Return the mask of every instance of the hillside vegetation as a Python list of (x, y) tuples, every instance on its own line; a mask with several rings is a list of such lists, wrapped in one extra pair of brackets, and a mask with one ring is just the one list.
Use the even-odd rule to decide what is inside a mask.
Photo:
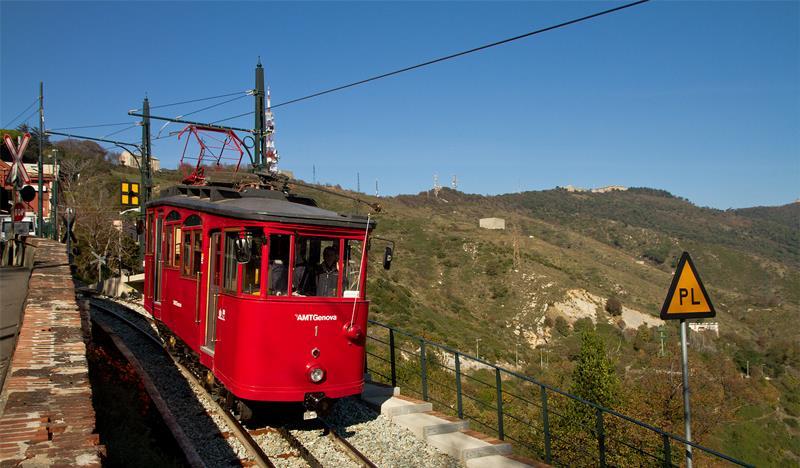
[[(602, 336), (624, 386), (618, 410), (681, 435), (682, 431), (678, 322), (663, 323), (657, 318), (681, 251), (689, 251), (716, 307), (720, 333), (690, 333), (690, 353), (696, 438), (706, 444), (761, 466), (781, 466), (800, 463), (800, 342), (800, 204), (723, 211), (703, 208), (661, 190), (636, 188), (608, 193), (569, 192), (561, 189), (494, 196), (470, 195), (446, 189), (440, 192), (369, 200), (381, 202), (385, 210), (377, 215), (379, 236), (396, 241), (395, 261), (388, 273), (374, 260), (368, 290), (374, 319), (474, 354), (478, 338), (480, 356), (568, 389), (571, 373), (580, 349), (580, 331), (592, 329)], [(310, 191), (323, 204), (344, 211), (362, 210), (350, 202)], [(479, 229), (478, 220), (484, 217), (505, 218), (506, 230)]]

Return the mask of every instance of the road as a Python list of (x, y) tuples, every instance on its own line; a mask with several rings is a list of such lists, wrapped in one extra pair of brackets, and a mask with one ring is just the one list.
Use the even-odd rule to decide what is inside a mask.
[(26, 267), (8, 267), (0, 269), (0, 388), (2, 388), (10, 358), (14, 348), (14, 342), (17, 329), (21, 321), (23, 306), (26, 296), (31, 269)]

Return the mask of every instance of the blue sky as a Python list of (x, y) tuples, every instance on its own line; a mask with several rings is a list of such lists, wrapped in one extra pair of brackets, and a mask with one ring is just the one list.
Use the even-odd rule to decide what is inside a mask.
[[(662, 188), (701, 205), (719, 208), (785, 204), (800, 198), (800, 2), (687, 2), (655, 1), (615, 14), (355, 88), (277, 109), (276, 144), (282, 156), (281, 166), (310, 181), (314, 165), (318, 180), (354, 189), (359, 172), (362, 191), (373, 192), (376, 178), (382, 194), (414, 193), (430, 188), (434, 173), (446, 184), (455, 173), (464, 192), (491, 194), (573, 185), (591, 187), (613, 184)], [(39, 80), (44, 81), (47, 128), (132, 121), (126, 114), (147, 94), (155, 105), (253, 88), (253, 66), (260, 55), (275, 103), (622, 4), (618, 2), (367, 2), (357, 3), (101, 2), (1, 2), (0, 7), (0, 125), (5, 125), (37, 96)], [(207, 122), (252, 110), (250, 97), (192, 116)], [(165, 166), (176, 166), (182, 146), (172, 139), (154, 142), (154, 152)], [(158, 110), (173, 117), (210, 103)], [(123, 127), (81, 130), (87, 135), (101, 136)], [(135, 142), (139, 128), (112, 137)], [(252, 116), (228, 123), (252, 128)]]

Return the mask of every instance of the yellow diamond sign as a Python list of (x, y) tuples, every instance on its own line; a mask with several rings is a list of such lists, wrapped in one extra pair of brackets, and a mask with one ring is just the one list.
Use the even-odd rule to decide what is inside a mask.
[(691, 259), (688, 252), (683, 252), (676, 269), (674, 277), (661, 311), (661, 319), (665, 320), (672, 319), (705, 318), (715, 316), (715, 310)]

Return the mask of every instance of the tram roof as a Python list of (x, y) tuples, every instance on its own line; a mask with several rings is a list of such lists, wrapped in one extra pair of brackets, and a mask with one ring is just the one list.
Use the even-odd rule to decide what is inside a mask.
[[(289, 223), (309, 224), (313, 225), (364, 229), (368, 220), (366, 216), (343, 214), (317, 207), (313, 198), (289, 195), (274, 190), (250, 189), (238, 191), (224, 187), (178, 185), (165, 189), (162, 196), (149, 202), (148, 207), (165, 206), (174, 206), (227, 217), (248, 220)], [(369, 228), (375, 228), (375, 220), (369, 220)]]

